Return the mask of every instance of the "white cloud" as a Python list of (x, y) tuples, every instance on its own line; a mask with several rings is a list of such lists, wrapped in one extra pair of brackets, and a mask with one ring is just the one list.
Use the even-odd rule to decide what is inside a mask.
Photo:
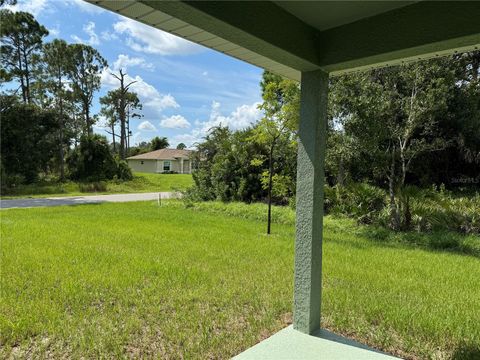
[(75, 41), (79, 43), (86, 44), (94, 46), (100, 44), (99, 38), (97, 34), (95, 32), (95, 23), (91, 21), (88, 22), (88, 23), (83, 26), (83, 31), (89, 36), (89, 40), (85, 40), (76, 35), (72, 35), (71, 38)]
[(156, 127), (150, 122), (148, 121), (144, 121), (138, 126), (138, 130), (149, 131), (157, 131)]
[(49, 33), (52, 37), (58, 37), (60, 33), (60, 29), (58, 25), (57, 24), (54, 28), (50, 28), (48, 29)]
[(260, 102), (256, 102), (250, 105), (245, 104), (238, 107), (228, 116), (223, 116), (220, 110), (221, 106), (220, 102), (212, 101), (211, 110), (209, 120), (201, 122), (197, 120), (195, 122), (195, 127), (191, 132), (175, 136), (172, 139), (174, 143), (184, 142), (189, 148), (196, 143), (201, 142), (203, 138), (207, 135), (212, 128), (218, 126), (226, 126), (233, 130), (238, 130), (246, 128), (256, 122), (261, 118), (262, 114), (261, 110), (257, 108)]
[(131, 19), (123, 18), (114, 24), (114, 30), (119, 34), (127, 34), (126, 44), (135, 51), (153, 54), (168, 55), (189, 54), (201, 51), (203, 48), (200, 46), (184, 39), (146, 25)]
[[(163, 95), (159, 94), (157, 90), (153, 88), (154, 87), (150, 85), (145, 83), (143, 85), (139, 84), (138, 88), (145, 88), (150, 90), (150, 87), (154, 89), (156, 94), (152, 94), (150, 100), (146, 101), (145, 105), (152, 107), (160, 111), (167, 108), (178, 108), (180, 107), (173, 96), (170, 94)], [(133, 85), (132, 87), (133, 90), (138, 92)], [(147, 95), (143, 94), (144, 98)]]
[(187, 119), (186, 119), (181, 115), (174, 115), (167, 118), (162, 119), (160, 122), (160, 126), (166, 128), (186, 128), (190, 127), (190, 124)]
[(107, 30), (101, 33), (101, 38), (106, 41), (114, 40), (118, 39), (118, 36), (114, 33), (111, 32)]
[(201, 138), (191, 134), (182, 134), (180, 135), (176, 135), (171, 138), (171, 146), (176, 147), (179, 143), (183, 143), (190, 149), (194, 148), (194, 146), (202, 140)]
[(202, 74), (204, 76), (208, 76), (208, 72), (207, 71), (203, 71)]
[(147, 70), (153, 70), (154, 68), (153, 64), (151, 63), (146, 62), (144, 58), (136, 57), (132, 57), (131, 59), (128, 55), (120, 54), (115, 62), (114, 61), (113, 67), (116, 71), (117, 70), (123, 69), (127, 71), (128, 67), (132, 67), (137, 66)]
[(61, 0), (63, 1), (55, 0), (20, 0), (14, 5), (5, 5), (4, 7), (14, 12), (23, 11), (28, 12), (37, 17), (42, 13), (54, 13), (58, 11), (65, 11), (63, 7), (64, 5), (69, 6), (75, 6), (79, 10), (91, 14), (97, 14), (107, 11), (97, 6), (82, 0)]
[[(171, 94), (162, 94), (154, 87), (145, 81), (139, 76), (132, 77), (127, 74), (125, 78), (125, 84), (135, 81), (130, 87), (129, 89), (136, 92), (144, 106), (150, 108), (158, 114), (163, 110), (167, 108), (179, 108), (179, 105)], [(112, 69), (106, 68), (101, 72), (101, 81), (102, 85), (112, 89), (118, 87), (119, 83), (117, 79), (111, 74)]]
[(141, 132), (135, 132), (132, 137), (132, 142), (136, 145), (137, 145), (143, 141), (145, 141), (145, 140), (142, 136)]
[(246, 128), (260, 119), (262, 113), (258, 108), (259, 103), (257, 102), (250, 105), (242, 105), (239, 107), (228, 116), (222, 115), (220, 111), (221, 104), (219, 102), (213, 101), (211, 107), (211, 111), (209, 120), (202, 123), (201, 126), (201, 130), (205, 135), (212, 127), (219, 126), (226, 126), (233, 130), (237, 130)]
[(14, 12), (22, 11), (30, 13), (36, 17), (42, 12), (48, 8), (47, 0), (31, 0), (29, 1), (19, 2), (15, 5), (8, 5), (4, 7)]

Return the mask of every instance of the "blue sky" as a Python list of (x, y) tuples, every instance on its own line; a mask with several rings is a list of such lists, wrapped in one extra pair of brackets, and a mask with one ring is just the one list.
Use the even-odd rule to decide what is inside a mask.
[[(236, 129), (243, 128), (258, 120), (262, 113), (256, 108), (261, 99), (259, 83), (262, 73), (261, 69), (214, 51), (189, 42), (183, 39), (150, 27), (79, 0), (20, 0), (15, 9), (32, 12), (39, 22), (48, 28), (50, 32), (47, 42), (57, 37), (72, 43), (79, 42), (91, 45), (96, 48), (109, 63), (109, 69), (102, 72), (102, 88), (94, 101), (93, 110), (96, 114), (99, 110), (98, 98), (108, 91), (118, 86), (118, 82), (109, 74), (121, 68), (127, 71), (129, 77), (137, 82), (130, 88), (137, 92), (143, 104), (143, 118), (132, 120), (133, 142), (147, 141), (155, 136), (167, 136), (172, 146), (176, 146), (180, 142), (184, 142), (189, 147), (202, 138), (212, 126), (220, 124)], [(94, 129), (99, 133), (103, 133), (101, 120)]]

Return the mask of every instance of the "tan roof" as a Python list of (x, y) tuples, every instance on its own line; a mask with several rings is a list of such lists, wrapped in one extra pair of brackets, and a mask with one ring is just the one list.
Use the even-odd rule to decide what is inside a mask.
[(179, 158), (188, 158), (192, 152), (191, 150), (169, 149), (161, 149), (150, 152), (129, 157), (127, 159), (155, 160), (173, 160)]

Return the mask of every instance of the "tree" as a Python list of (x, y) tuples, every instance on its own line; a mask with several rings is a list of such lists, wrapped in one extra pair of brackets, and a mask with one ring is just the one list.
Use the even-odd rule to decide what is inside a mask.
[[(55, 135), (58, 129), (58, 124), (53, 111), (40, 109), (37, 105), (19, 102), (17, 98), (12, 96), (0, 96), (1, 115), (1, 163), (6, 176), (2, 181), (8, 185), (13, 185), (19, 182), (24, 182), (31, 183), (36, 181), (40, 172), (46, 172), (48, 167), (49, 161), (56, 152), (58, 147)], [(16, 176), (20, 177), (19, 181), (8, 184), (8, 179), (15, 178)]]
[(128, 153), (129, 156), (133, 156), (149, 152), (151, 144), (149, 142), (143, 141), (134, 146), (130, 147)]
[(125, 161), (115, 159), (111, 152), (105, 137), (97, 134), (92, 135), (83, 135), (80, 141), (80, 144), (70, 155), (67, 161), (70, 172), (70, 177), (77, 180), (98, 181), (116, 178), (125, 180), (129, 180), (133, 178), (131, 171)]
[(204, 140), (200, 143), (192, 159), (195, 169), (193, 177), (195, 183), (194, 196), (200, 200), (241, 201), (250, 202), (264, 200), (266, 193), (261, 182), (263, 167), (256, 164), (254, 160), (259, 157), (267, 157), (267, 151), (266, 147), (252, 140), (253, 132), (251, 128), (234, 132), (225, 127), (213, 127)]
[(116, 106), (117, 104), (113, 96), (109, 93), (105, 96), (100, 98), (100, 103), (102, 106), (100, 111), (100, 115), (104, 117), (107, 122), (103, 125), (110, 130), (105, 130), (108, 134), (112, 135), (113, 152), (116, 153), (117, 149), (116, 148), (116, 138), (121, 136), (115, 133), (115, 129), (118, 119), (116, 111)]
[[(265, 71), (261, 82), (263, 102), (260, 106), (264, 113), (264, 117), (260, 121), (258, 125), (254, 128), (254, 140), (268, 147), (268, 181), (263, 181), (268, 190), (268, 205), (267, 228), (267, 234), (271, 234), (271, 216), (272, 196), (273, 180), (275, 175), (274, 162), (274, 152), (279, 139), (284, 138), (294, 142), (299, 119), (299, 98), (300, 94), (298, 86), (295, 82), (281, 78)], [(277, 180), (282, 178), (277, 176)]]
[(23, 102), (28, 103), (32, 103), (31, 89), (32, 81), (32, 68), (34, 59), (38, 54), (42, 47), (43, 38), (48, 35), (48, 30), (43, 26), (38, 23), (32, 15), (26, 12), (13, 12), (9, 10), (3, 9), (0, 12), (0, 32), (2, 44), (0, 48), (0, 57), (2, 64), (2, 77), (7, 79), (10, 77), (19, 80)]
[(80, 103), (84, 120), (84, 133), (92, 135), (93, 131), (92, 127), (94, 122), (90, 110), (95, 92), (100, 89), (100, 73), (107, 65), (106, 60), (102, 57), (98, 51), (90, 46), (82, 44), (74, 44), (70, 46), (69, 56), (72, 62), (72, 65), (69, 72), (74, 98)]
[(183, 143), (179, 143), (176, 148), (180, 150), (182, 150), (188, 147)]
[[(126, 156), (128, 148), (128, 141), (127, 141), (129, 122), (130, 117), (140, 117), (141, 115), (132, 111), (142, 110), (142, 105), (136, 93), (128, 91), (128, 85), (126, 88), (126, 93), (121, 87), (117, 89), (109, 91), (105, 96), (100, 98), (100, 102), (102, 106), (101, 113), (107, 120), (107, 126), (111, 129), (106, 132), (112, 135), (112, 140), (115, 152), (116, 146), (116, 137), (120, 138), (120, 145), (119, 152), (121, 158)], [(121, 125), (120, 134), (116, 134), (115, 127), (118, 122)]]
[[(129, 87), (137, 81), (130, 81), (129, 83), (125, 83), (126, 75), (121, 68), (119, 71), (119, 75), (112, 73), (110, 74), (113, 76), (120, 82), (120, 86), (117, 90), (116, 94), (117, 102), (117, 110), (118, 120), (120, 124), (120, 158), (125, 159), (126, 152), (127, 138), (126, 128), (127, 120), (127, 108), (129, 105), (127, 97)], [(138, 107), (138, 98), (136, 98)]]
[(444, 59), (427, 62), (421, 62), (389, 68), (373, 70), (369, 72), (346, 75), (335, 81), (331, 93), (335, 109), (335, 116), (341, 119), (346, 134), (353, 137), (360, 153), (369, 158), (373, 175), (387, 178), (390, 201), (391, 227), (396, 230), (402, 228), (400, 207), (408, 208), (408, 204), (401, 204), (396, 200), (403, 188), (413, 160), (421, 154), (440, 150), (449, 145), (446, 139), (438, 135), (438, 115), (446, 111), (448, 100), (451, 96), (449, 92), (450, 85), (455, 82), (452, 71), (446, 64)]
[(169, 144), (168, 139), (165, 137), (159, 137), (157, 136), (151, 140), (150, 147), (151, 151), (167, 148), (168, 148)]
[(59, 136), (60, 178), (62, 181), (65, 177), (64, 164), (64, 147), (69, 145), (68, 139), (65, 139), (65, 124), (67, 117), (64, 110), (65, 104), (71, 96), (69, 96), (69, 92), (66, 88), (67, 77), (72, 68), (69, 46), (64, 40), (55, 39), (50, 43), (45, 44), (43, 50), (44, 75), (45, 77), (44, 81), (48, 90), (52, 95), (53, 99), (53, 103), (57, 116), (59, 128), (58, 132)]

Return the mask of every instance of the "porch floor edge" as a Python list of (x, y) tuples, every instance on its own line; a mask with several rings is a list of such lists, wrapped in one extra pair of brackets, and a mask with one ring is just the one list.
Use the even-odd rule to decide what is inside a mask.
[(333, 360), (337, 359), (346, 360), (392, 360), (397, 358), (366, 346), (362, 344), (335, 334), (326, 330), (321, 330), (315, 335), (308, 335), (293, 329), (291, 325), (234, 357), (233, 360), (246, 360), (259, 359), (266, 360), (270, 359), (281, 360), (318, 360), (324, 359)]

